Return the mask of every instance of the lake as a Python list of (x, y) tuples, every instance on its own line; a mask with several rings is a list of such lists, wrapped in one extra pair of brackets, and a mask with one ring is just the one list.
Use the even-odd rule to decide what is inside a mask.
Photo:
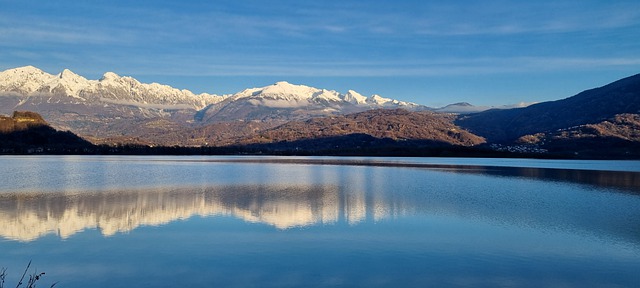
[(0, 163), (0, 267), (7, 267), (7, 285), (13, 288), (30, 260), (31, 271), (46, 272), (38, 287), (46, 287), (57, 281), (57, 287), (639, 287), (640, 279), (640, 161), (587, 161), (512, 159), (312, 157), (265, 157), (57, 156), (1, 156)]

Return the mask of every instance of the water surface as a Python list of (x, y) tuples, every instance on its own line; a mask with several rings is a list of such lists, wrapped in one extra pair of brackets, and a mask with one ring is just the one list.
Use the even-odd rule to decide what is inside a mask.
[(8, 267), (8, 283), (14, 283), (29, 259), (38, 270), (47, 272), (44, 284), (60, 281), (59, 287), (123, 287), (140, 286), (171, 287), (503, 287), (635, 287), (640, 278), (640, 161), (562, 161), (507, 159), (275, 157), (163, 157), (76, 156), (0, 157), (0, 266)]

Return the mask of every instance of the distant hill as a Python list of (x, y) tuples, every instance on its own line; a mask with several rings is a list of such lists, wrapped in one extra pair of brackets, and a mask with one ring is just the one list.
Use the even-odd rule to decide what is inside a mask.
[(263, 143), (306, 140), (352, 135), (367, 135), (379, 139), (388, 139), (396, 141), (417, 140), (428, 140), (434, 144), (447, 145), (474, 146), (485, 142), (483, 138), (476, 136), (452, 124), (456, 116), (426, 111), (411, 112), (403, 109), (387, 110), (380, 109), (340, 116), (317, 118), (304, 121), (292, 121), (277, 127), (258, 133), (255, 137), (244, 139), (242, 143)]
[(525, 108), (520, 108), (505, 110), (491, 110), (475, 114), (461, 116), (455, 123), (475, 134), (486, 138), (488, 142), (512, 142), (523, 136), (539, 133), (549, 133), (561, 129), (566, 129), (580, 125), (595, 124), (612, 118), (619, 114), (627, 113), (640, 114), (640, 73), (614, 82), (599, 88), (584, 91), (572, 97), (556, 101), (545, 102), (532, 105)]
[(156, 123), (163, 120), (150, 121), (138, 126), (134, 134), (141, 136), (134, 138), (109, 138), (101, 140), (104, 144), (112, 142), (120, 143), (157, 144), (169, 146), (177, 145), (184, 146), (232, 146), (284, 142), (290, 142), (303, 140), (316, 141), (326, 138), (331, 138), (334, 143), (341, 137), (351, 135), (366, 135), (378, 139), (386, 139), (394, 141), (419, 140), (431, 141), (432, 145), (448, 145), (471, 146), (484, 143), (484, 139), (474, 135), (461, 128), (454, 125), (455, 115), (438, 113), (427, 111), (409, 111), (402, 109), (378, 109), (344, 115), (325, 117), (319, 117), (301, 121), (231, 121), (215, 123), (199, 127), (166, 129), (169, 125), (165, 123)]
[(522, 108), (531, 105), (531, 103), (521, 103), (512, 105), (490, 106), (476, 106), (466, 102), (458, 102), (460, 103), (455, 103), (447, 105), (443, 107), (432, 109), (433, 112), (448, 113), (465, 114), (476, 113), (485, 111), (493, 109), (499, 109), (503, 110), (505, 109)]
[(422, 111), (409, 111), (402, 109), (379, 109), (339, 116), (316, 118), (304, 121), (292, 121), (279, 126), (256, 133), (253, 137), (247, 137), (241, 140), (237, 145), (243, 146), (249, 152), (264, 151), (268, 153), (276, 153), (311, 155), (384, 155), (407, 156), (468, 156), (489, 155), (484, 151), (480, 151), (471, 147), (484, 143), (484, 139), (468, 132), (453, 124), (456, 115)]

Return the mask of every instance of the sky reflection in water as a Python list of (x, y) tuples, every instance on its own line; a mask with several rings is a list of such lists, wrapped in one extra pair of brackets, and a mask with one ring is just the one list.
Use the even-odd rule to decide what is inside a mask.
[(335, 158), (306, 158), (300, 159), (262, 158), (260, 163), (232, 158), (102, 157), (56, 157), (30, 158), (1, 158), (4, 181), (0, 186), (1, 249), (0, 266), (13, 268), (13, 276), (31, 259), (53, 281), (60, 281), (64, 287), (197, 286), (244, 287), (341, 286), (382, 287), (405, 286), (504, 286), (533, 287), (558, 285), (579, 286), (631, 286), (640, 280), (635, 272), (640, 270), (640, 199), (637, 193), (638, 173), (523, 168), (513, 169), (477, 165), (461, 167), (440, 163), (430, 166), (364, 165), (362, 159), (354, 165), (337, 165)]

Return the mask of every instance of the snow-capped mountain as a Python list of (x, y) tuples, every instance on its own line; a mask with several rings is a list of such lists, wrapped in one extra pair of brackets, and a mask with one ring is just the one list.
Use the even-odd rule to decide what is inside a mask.
[(236, 100), (246, 98), (253, 103), (257, 105), (263, 105), (269, 107), (296, 107), (307, 106), (310, 104), (318, 104), (322, 103), (328, 106), (349, 104), (374, 108), (401, 108), (399, 107), (414, 108), (421, 106), (414, 103), (405, 102), (386, 98), (374, 94), (370, 97), (366, 97), (350, 89), (346, 94), (342, 94), (333, 90), (320, 89), (302, 85), (296, 85), (283, 81), (266, 87), (247, 89), (232, 96), (232, 99)]
[[(182, 106), (185, 108), (193, 108), (198, 110), (210, 105), (222, 101), (225, 97), (207, 93), (197, 94), (197, 95), (188, 90), (182, 90), (166, 85), (155, 83), (148, 84), (142, 83), (131, 77), (122, 77), (112, 72), (106, 72), (91, 92), (100, 94), (103, 102), (111, 102), (121, 104), (135, 105), (136, 103), (151, 104), (151, 108), (155, 104), (174, 106)], [(157, 106), (159, 109), (163, 106)]]
[(32, 66), (26, 66), (0, 72), (0, 114), (10, 114), (15, 110), (24, 110), (38, 112), (57, 129), (69, 130), (83, 136), (91, 135), (98, 138), (109, 136), (118, 137), (129, 135), (143, 123), (156, 129), (179, 129), (180, 125), (196, 125), (230, 121), (246, 121), (277, 122), (308, 119), (312, 117), (331, 116), (382, 108), (387, 109), (403, 108), (409, 110), (427, 110), (431, 108), (413, 103), (405, 102), (374, 95), (367, 97), (351, 90), (344, 94), (331, 90), (280, 82), (264, 87), (247, 89), (232, 95), (220, 96), (213, 94), (195, 94), (187, 90), (182, 90), (156, 83), (142, 83), (131, 77), (118, 75), (112, 72), (105, 73), (99, 80), (89, 80), (67, 69), (57, 74), (50, 74)]
[(231, 96), (219, 103), (204, 109), (199, 115), (201, 120), (209, 122), (227, 121), (240, 118), (246, 120), (279, 120), (286, 121), (307, 119), (313, 117), (338, 115), (375, 109), (388, 109), (403, 108), (409, 110), (428, 110), (428, 107), (413, 103), (384, 98), (378, 95), (373, 95), (369, 97), (364, 96), (350, 89), (345, 95), (333, 90), (322, 89), (301, 85), (296, 85), (283, 81), (264, 87), (247, 89)]
[(20, 94), (25, 95), (34, 93), (44, 85), (54, 80), (55, 76), (47, 73), (33, 66), (25, 66), (0, 72), (0, 91), (2, 91), (6, 94), (12, 92), (16, 94)]
[(223, 97), (204, 93), (197, 95), (188, 90), (180, 90), (169, 86), (156, 83), (147, 84), (142, 83), (131, 77), (122, 77), (112, 72), (107, 72), (100, 80), (89, 80), (67, 69), (56, 75), (52, 75), (32, 66), (27, 66), (0, 72), (0, 92), (11, 93), (24, 96), (67, 96), (90, 102), (101, 102), (146, 107), (151, 107), (171, 109), (179, 108), (186, 109), (201, 109), (209, 105), (222, 101)]
[(220, 96), (213, 94), (202, 93), (197, 95), (188, 90), (182, 90), (156, 83), (147, 84), (141, 83), (132, 77), (120, 76), (112, 72), (107, 72), (98, 80), (89, 80), (67, 69), (56, 75), (50, 74), (32, 66), (27, 66), (0, 72), (0, 93), (27, 96), (66, 96), (88, 101), (93, 101), (134, 106), (172, 109), (179, 108), (190, 108), (199, 110), (229, 98), (226, 103), (237, 101), (247, 101), (256, 106), (262, 106), (270, 108), (297, 108), (321, 105), (330, 110), (339, 111), (345, 105), (353, 105), (358, 106), (362, 109), (391, 108), (426, 109), (426, 107), (413, 103), (384, 98), (378, 95), (366, 97), (350, 89), (345, 95), (333, 90), (320, 89), (302, 85), (295, 85), (283, 81), (265, 87), (248, 89), (229, 96)]
[(344, 100), (352, 104), (365, 104), (367, 99), (368, 98), (360, 94), (355, 91), (351, 90), (349, 90), (344, 96)]

